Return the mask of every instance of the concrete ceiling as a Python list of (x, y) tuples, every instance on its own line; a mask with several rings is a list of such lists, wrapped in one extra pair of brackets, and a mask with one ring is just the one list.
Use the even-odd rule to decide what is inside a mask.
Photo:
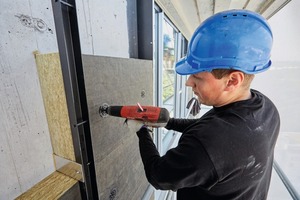
[(269, 19), (277, 12), (292, 0), (155, 0), (155, 1), (163, 11), (188, 40), (194, 31), (199, 25), (204, 20), (212, 15), (221, 11), (233, 9), (245, 9), (253, 11), (262, 14), (265, 18)]

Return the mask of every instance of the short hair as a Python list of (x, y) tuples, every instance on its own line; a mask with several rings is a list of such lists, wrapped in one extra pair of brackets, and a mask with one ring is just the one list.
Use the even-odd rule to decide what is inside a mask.
[[(228, 75), (233, 72), (238, 71), (240, 70), (230, 69), (213, 69), (211, 72), (213, 76), (217, 79), (220, 79)], [(255, 75), (253, 74), (247, 74), (241, 71), (244, 75), (244, 81), (242, 85), (246, 87), (246, 88), (250, 88), (250, 85)]]

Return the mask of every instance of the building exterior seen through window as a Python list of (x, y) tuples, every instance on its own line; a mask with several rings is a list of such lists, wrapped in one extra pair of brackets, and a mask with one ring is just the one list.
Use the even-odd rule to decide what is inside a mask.
[[(174, 117), (174, 104), (175, 100), (174, 97), (175, 91), (174, 93), (175, 85), (175, 65), (174, 67), (175, 61), (175, 44), (176, 32), (172, 26), (164, 19), (163, 22), (163, 55), (162, 78), (162, 82), (163, 86), (162, 91), (162, 99), (163, 107), (167, 108), (168, 109), (170, 113), (170, 117)], [(166, 152), (168, 144), (169, 144), (173, 136), (173, 131), (169, 131), (165, 129), (162, 132), (162, 142), (163, 152)]]
[[(185, 86), (185, 83), (187, 76), (180, 76), (175, 73), (175, 64), (181, 57), (185, 55), (187, 42), (186, 40), (165, 15), (157, 6), (155, 10), (154, 43), (154, 66), (155, 72), (156, 104), (169, 110), (170, 117), (184, 117), (187, 110), (185, 107), (188, 96), (188, 91)], [(180, 134), (163, 128), (161, 128), (154, 131), (154, 140), (161, 155), (164, 155), (168, 149), (176, 144)], [(166, 191), (157, 191), (155, 193), (155, 199), (160, 199), (172, 195), (172, 192)]]

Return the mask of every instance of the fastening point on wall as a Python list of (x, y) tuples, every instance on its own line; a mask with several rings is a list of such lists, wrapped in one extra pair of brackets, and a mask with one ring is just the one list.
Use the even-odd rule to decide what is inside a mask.
[(110, 200), (114, 200), (116, 197), (117, 193), (117, 189), (116, 188), (112, 188), (110, 192), (109, 199)]
[(142, 90), (141, 92), (141, 96), (143, 99), (146, 95), (146, 94), (145, 90)]

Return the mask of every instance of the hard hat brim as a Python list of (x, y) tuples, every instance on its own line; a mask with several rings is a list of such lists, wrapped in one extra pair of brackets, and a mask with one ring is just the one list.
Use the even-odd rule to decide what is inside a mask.
[(184, 58), (183, 58), (176, 63), (176, 68), (175, 66), (176, 73), (177, 73), (181, 75), (187, 75), (194, 74), (205, 71), (206, 70), (204, 70), (200, 68), (197, 69), (193, 68), (187, 61), (185, 56)]
[[(212, 64), (212, 65), (202, 63), (199, 61), (192, 60), (193, 67), (188, 61), (188, 57), (184, 57), (176, 63), (175, 68), (176, 73), (180, 75), (185, 75), (196, 74), (202, 72), (210, 72), (214, 69), (232, 69), (236, 70), (241, 71), (247, 74), (254, 74), (259, 73), (265, 71), (269, 69), (272, 63), (271, 60), (266, 60), (263, 65), (246, 66), (245, 65), (245, 64), (240, 63), (236, 63), (234, 64), (230, 62), (226, 63), (226, 65), (216, 65)], [(246, 67), (239, 67), (241, 66), (245, 66)]]

